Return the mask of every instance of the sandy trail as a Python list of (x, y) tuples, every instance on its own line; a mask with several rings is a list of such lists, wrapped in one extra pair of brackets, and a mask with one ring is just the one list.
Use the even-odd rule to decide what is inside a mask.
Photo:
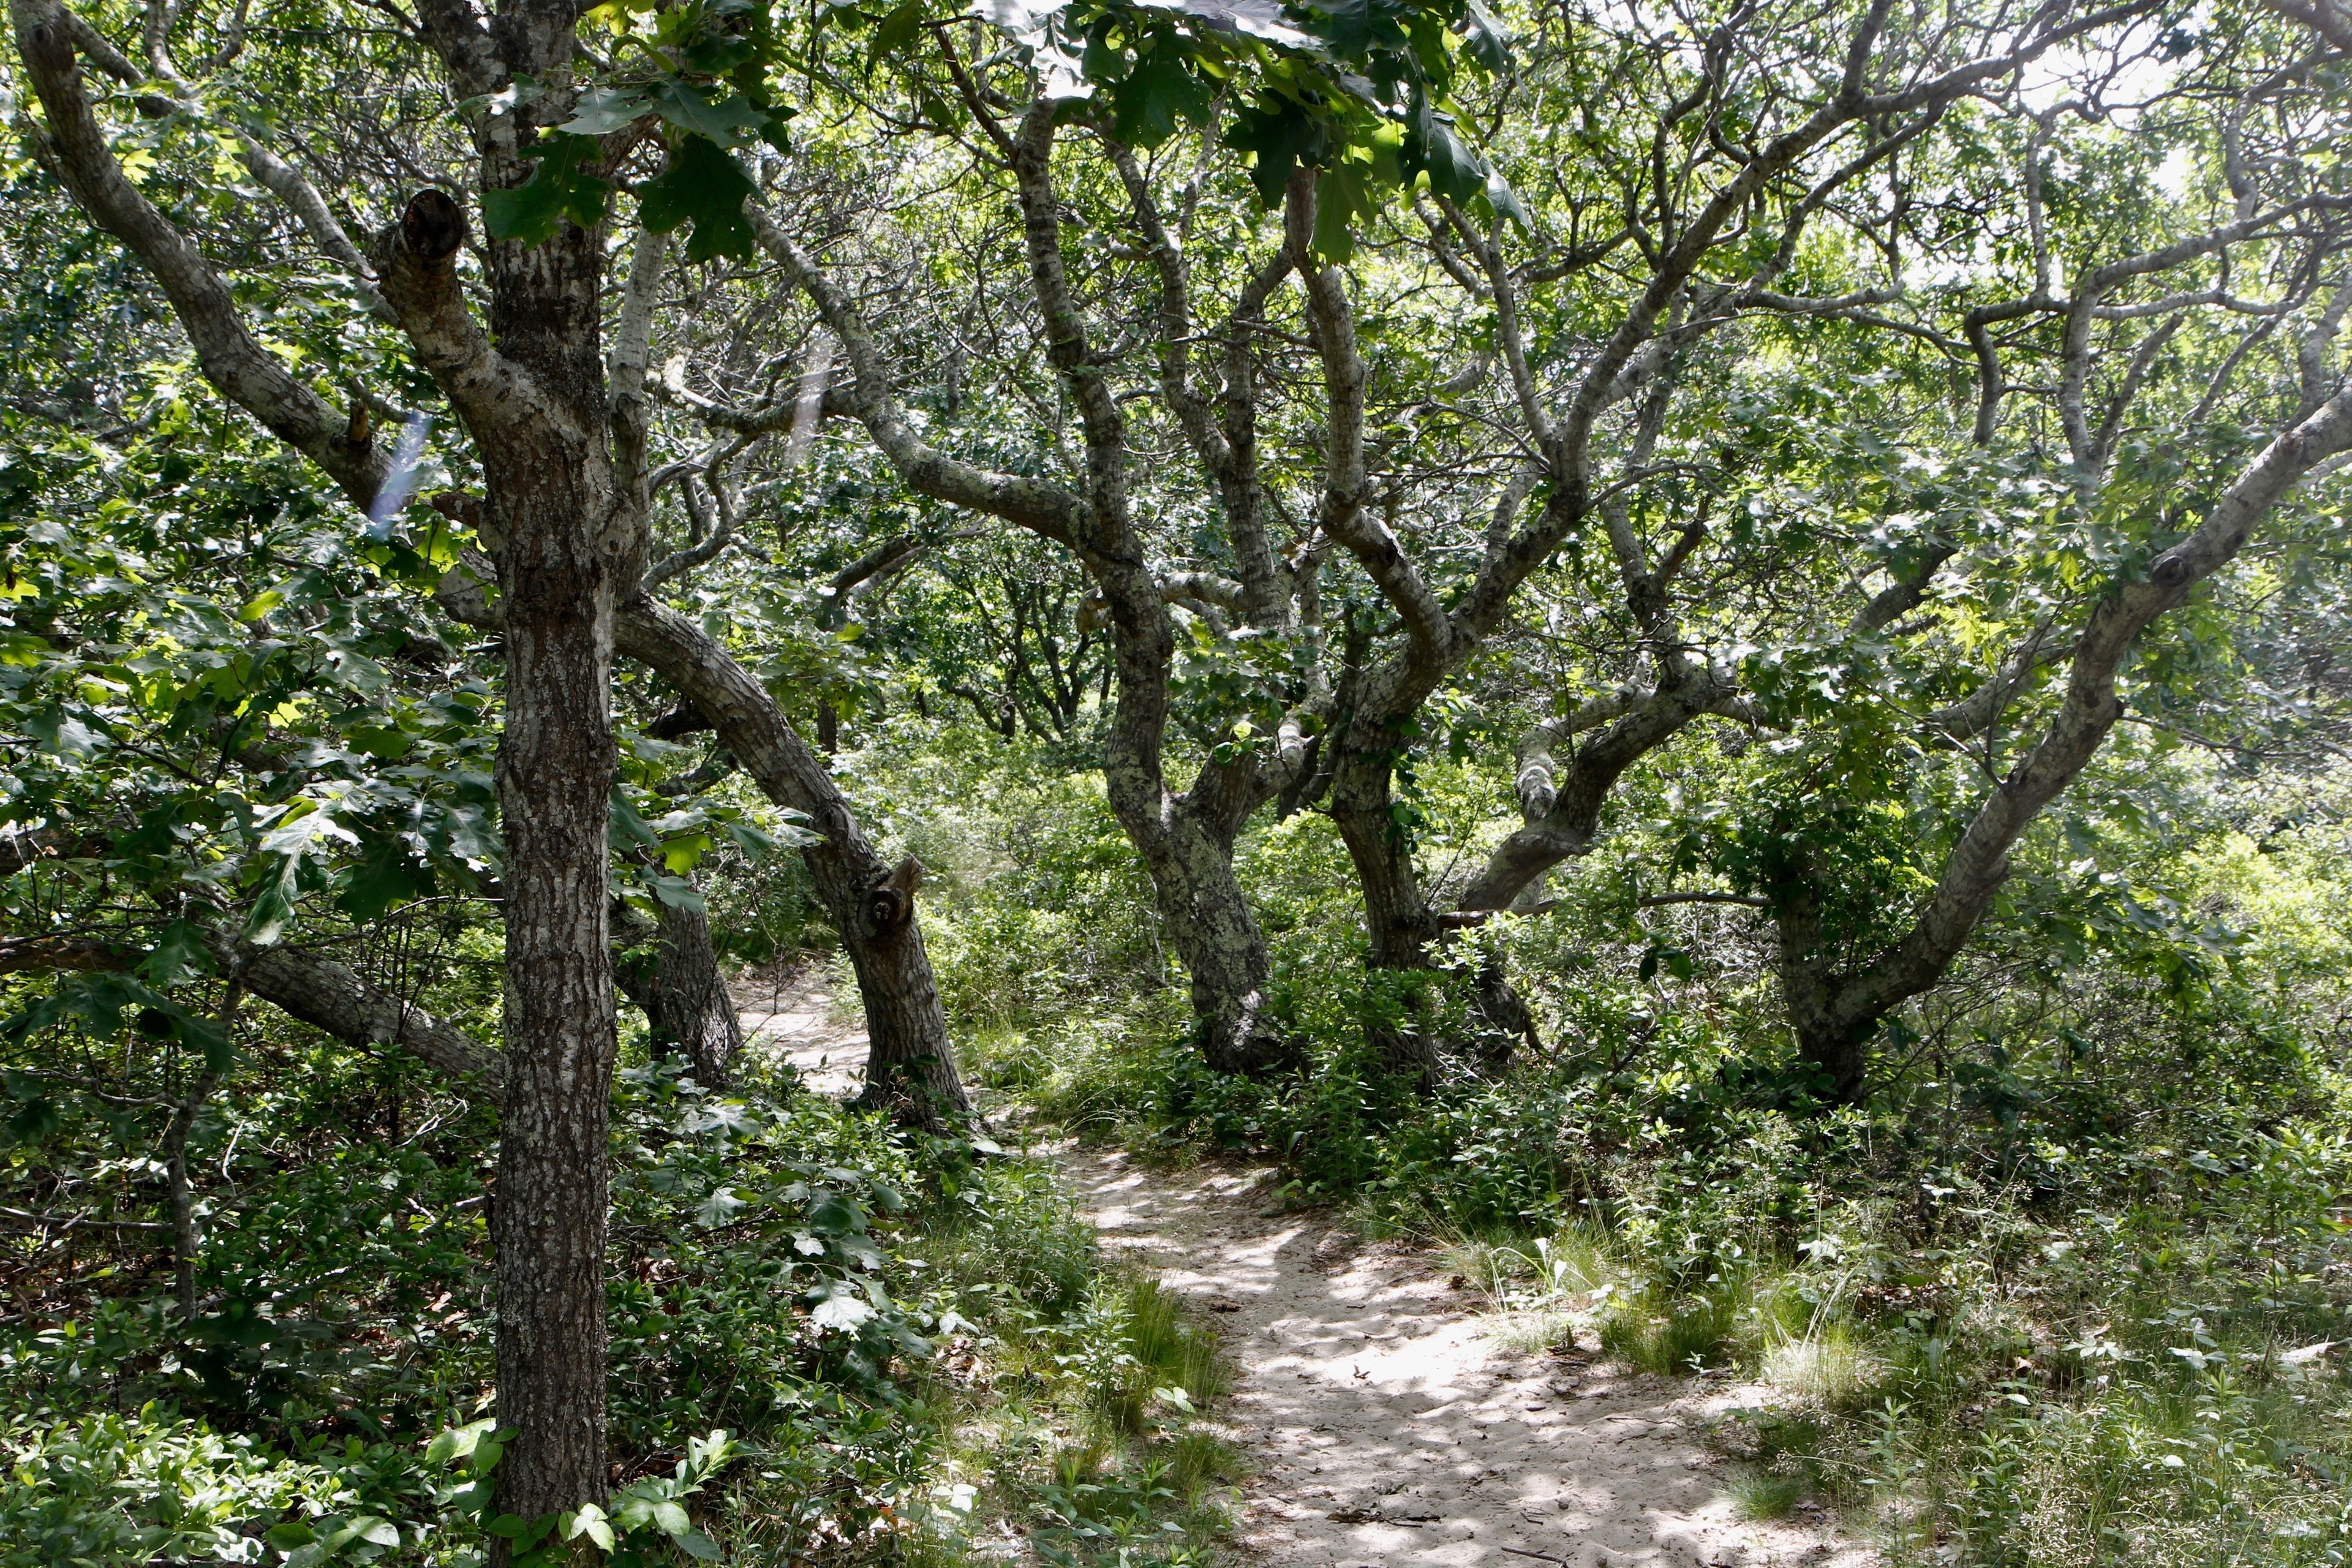
[(803, 963), (742, 976), (732, 984), (747, 1056), (791, 1065), (811, 1089), (840, 1100), (861, 1089), (869, 1040), (861, 1025), (835, 1023), (832, 1015), (832, 994), (824, 967)]
[[(1761, 1404), (1769, 1391), (1752, 1385), (1632, 1376), (1582, 1356), (1520, 1355), (1499, 1347), (1431, 1253), (1364, 1242), (1315, 1215), (1269, 1213), (1272, 1168), (1156, 1173), (1115, 1149), (1064, 1145), (1055, 1150), (1078, 1205), (1111, 1249), (1134, 1260), (1211, 1311), (1234, 1360), (1234, 1394), (1219, 1415), (1255, 1468), (1245, 1486), (1237, 1539), (1250, 1557), (1273, 1568), (1562, 1564), (1562, 1568), (1868, 1568), (1873, 1553), (1821, 1528), (1742, 1521), (1723, 1491), (1726, 1472), (1698, 1440), (1704, 1426), (1738, 1405)], [(739, 984), (748, 1050), (790, 1061), (818, 1091), (844, 1097), (859, 1088), (867, 1038), (857, 1027), (834, 1022), (823, 971), (809, 969)]]
[(1364, 1243), (1310, 1216), (1265, 1213), (1271, 1171), (1152, 1173), (1117, 1150), (1066, 1149), (1060, 1153), (1079, 1202), (1106, 1240), (1216, 1313), (1238, 1373), (1226, 1418), (1258, 1468), (1246, 1489), (1240, 1540), (1262, 1562), (1300, 1568), (1559, 1563), (1587, 1568), (1650, 1563), (1863, 1568), (1869, 1552), (1805, 1526), (1743, 1521), (1722, 1492), (1724, 1472), (1696, 1439), (1705, 1423), (1765, 1394), (1757, 1387), (1629, 1376), (1578, 1357), (1514, 1354), (1496, 1346), (1428, 1254)]

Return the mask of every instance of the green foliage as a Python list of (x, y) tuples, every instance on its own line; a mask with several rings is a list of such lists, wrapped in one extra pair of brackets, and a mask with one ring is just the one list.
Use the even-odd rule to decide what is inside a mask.
[[(2057, 658), (2116, 584), (2170, 548), (2325, 380), (2305, 384), (2330, 310), (2339, 85), (2288, 16), (2225, 5), (2141, 32), (2156, 88), (2135, 112), (2033, 113), (2004, 79), (1909, 128), (1878, 113), (1731, 194), (1739, 165), (1838, 92), (1852, 9), (1507, 7), (1471, 0), (614, 1), (587, 10), (575, 77), (457, 104), (408, 32), (328, 1), (156, 12), (192, 84), (83, 73), (127, 177), (227, 274), (257, 341), (403, 457), (383, 514), (361, 516), (205, 390), (152, 281), (74, 213), (30, 143), (0, 153), (0, 1551), (95, 1560), (457, 1561), (496, 1523), (486, 1194), (497, 1129), (383, 1042), (327, 1044), (252, 999), (223, 1027), (238, 942), (330, 952), (383, 992), (496, 1042), (502, 825), (494, 787), (501, 649), (434, 607), (429, 588), (471, 542), (425, 489), (478, 489), (477, 452), (365, 282), (257, 194), (241, 137), (304, 167), (345, 219), (464, 168), (520, 126), (526, 174), (482, 195), (484, 227), (530, 247), (575, 229), (680, 233), (687, 271), (665, 283), (643, 472), (661, 474), (647, 544), (709, 554), (663, 585), (816, 737), (874, 837), (929, 868), (919, 909), (965, 1068), (1045, 1118), (1165, 1155), (1232, 1149), (1284, 1163), (1282, 1199), (1443, 1241), (1533, 1347), (1593, 1338), (1660, 1374), (1736, 1366), (1780, 1389), (1727, 1443), (1759, 1467), (1734, 1484), (1750, 1513), (1818, 1495), (1854, 1510), (1898, 1558), (2010, 1564), (2344, 1557), (2341, 490), (2308, 480), (2120, 672), (2124, 727), (2006, 862), (2007, 882), (1947, 982), (1891, 1015), (1872, 1041), (1874, 1098), (1832, 1110), (1782, 1021), (1795, 894), (1821, 940), (1796, 956), (1843, 974), (1899, 938), (1976, 810), (2058, 708)], [(615, 1101), (609, 1392), (618, 1482), (596, 1512), (508, 1522), (525, 1551), (950, 1559), (998, 1524), (1052, 1561), (1187, 1561), (1216, 1525), (1213, 1482), (1232, 1466), (1197, 1416), (1218, 1384), (1213, 1347), (1149, 1283), (1108, 1276), (1050, 1175), (984, 1142), (917, 1141), (770, 1083), (717, 1096), (635, 1062)], [(1713, 196), (1738, 209), (1617, 383), (1589, 386), (1596, 509), (1375, 738), (1390, 841), (1411, 853), (1434, 910), (1520, 822), (1506, 752), (1529, 725), (1664, 679), (1674, 657), (1738, 687), (1613, 783), (1547, 913), (1447, 931), (1423, 970), (1367, 966), (1361, 896), (1312, 776), (1241, 830), (1237, 873), (1271, 939), (1267, 1018), (1302, 1063), (1263, 1080), (1212, 1074), (1188, 998), (1097, 766), (1169, 662), (1165, 732), (1152, 732), (1171, 793), (1274, 752), (1286, 718), (1328, 765), (1351, 707), (1411, 636), (1364, 564), (1329, 530), (1334, 390), (1288, 278), (1226, 319), (1277, 242), (1265, 218), (1307, 178), (1364, 361), (1361, 488), (1441, 607), (1465, 608), (1483, 564), (1568, 492), (1505, 488)], [(1139, 563), (1196, 581), (1114, 664), (1101, 583), (1064, 550), (913, 493), (838, 414), (837, 345), (756, 258), (753, 199), (819, 257), (872, 327), (906, 435), (1019, 488), (1084, 462), (1070, 393), (1085, 376), (1128, 420), (1131, 449), (1088, 499), (1124, 498)], [(829, 945), (800, 842), (643, 669), (615, 680), (623, 743), (610, 815), (614, 897), (709, 912), (730, 957)], [(2130, 277), (2093, 317), (2055, 296), (2235, 212), (2244, 177), (2293, 219)], [(1008, 216), (1001, 138), (1041, 94), (1060, 132), (1051, 214)], [(1871, 90), (1937, 70), (1989, 17), (1891, 21)], [(1262, 500), (1290, 613), (1237, 612), (1242, 501)], [(1089, 326), (1083, 366), (1033, 331), (1037, 269), (1055, 255)], [(2088, 320), (2101, 474), (2057, 406), (2066, 332)], [(2095, 100), (2111, 38), (2071, 44), (2037, 66)], [(1191, 294), (1165, 299), (1136, 192), (1153, 194)], [(1854, 613), (1934, 565), (1916, 604), (1887, 624)], [(1533, 1018), (1531, 1041), (1491, 1006), (1507, 977)], [(1986, 353), (2006, 414), (1979, 436)], [(92, 25), (126, 42), (131, 11), (94, 5)]]
[(0, 1436), (8, 1463), (0, 1483), (0, 1561), (10, 1568), (51, 1568), (54, 1564), (158, 1562), (253, 1561), (253, 1521), (288, 1520), (268, 1529), (268, 1543), (294, 1568), (327, 1562), (365, 1563), (404, 1548), (422, 1549), (436, 1539), (430, 1527), (409, 1522), (433, 1496), (432, 1477), (415, 1457), (385, 1445), (321, 1443), (299, 1458), (283, 1457), (245, 1436), (219, 1435), (200, 1423), (143, 1411), (129, 1415), (104, 1414), (58, 1425), (14, 1423)]
[[(1289, 1201), (1344, 1203), (1360, 1224), (1454, 1241), (1454, 1268), (1498, 1307), (1497, 1333), (1533, 1348), (1575, 1342), (1658, 1374), (1727, 1367), (1768, 1380), (1779, 1394), (1718, 1434), (1742, 1465), (1729, 1489), (1751, 1517), (1779, 1517), (1811, 1499), (1845, 1509), (1900, 1562), (1956, 1546), (1963, 1563), (2326, 1562), (2338, 1546), (2344, 1378), (2329, 1344), (2344, 1337), (2344, 1089), (2324, 1040), (2341, 989), (2340, 824), (2296, 784), (2242, 787), (2124, 758), (2077, 825), (2057, 824), (2020, 859), (2021, 892), (1987, 930), (1970, 991), (1905, 1022), (1919, 1060), (1867, 1110), (1828, 1115), (1808, 1095), (1759, 991), (1747, 910), (1631, 909), (1676, 819), (1652, 804), (1720, 768), (1777, 768), (1777, 759), (1706, 756), (1630, 796), (1623, 836), (1588, 861), (1555, 913), (1492, 936), (1539, 1015), (1546, 1049), (1497, 1078), (1459, 1069), (1425, 1085), (1384, 1067), (1378, 1037), (1408, 1017), (1473, 1031), (1466, 975), (1385, 976), (1360, 967), (1348, 867), (1328, 824), (1308, 816), (1253, 835), (1241, 859), (1279, 954), (1283, 1019), (1308, 1041), (1312, 1065), (1297, 1076), (1253, 1083), (1206, 1073), (1185, 1037), (1181, 1003), (1143, 970), (1090, 967), (1083, 994), (1034, 991), (997, 946), (943, 946), (943, 984), (971, 986), (974, 1070), (1068, 1123), (1175, 1148), (1237, 1147), (1283, 1161)], [(1066, 796), (1025, 786), (960, 815), (951, 865), (996, 866), (1025, 896), (996, 906), (957, 890), (942, 922), (1029, 940), (1050, 963), (1087, 885), (1068, 876), (1111, 828), (1073, 829)], [(1423, 795), (1435, 852), (1476, 826), (1475, 791), (1433, 767)], [(940, 796), (970, 803), (989, 776), (965, 756)], [(2055, 862), (2087, 851), (2100, 868), (2054, 898)], [(2260, 846), (2233, 825), (2278, 821), (2284, 798), (2298, 814)], [(2161, 794), (2161, 816), (2131, 804)]]
[(664, 173), (643, 188), (640, 216), (648, 228), (666, 233), (690, 223), (693, 226), (686, 255), (690, 264), (722, 257), (747, 258), (754, 244), (751, 228), (742, 211), (744, 198), (753, 194), (753, 184), (729, 154), (705, 137), (690, 136), (683, 140)]

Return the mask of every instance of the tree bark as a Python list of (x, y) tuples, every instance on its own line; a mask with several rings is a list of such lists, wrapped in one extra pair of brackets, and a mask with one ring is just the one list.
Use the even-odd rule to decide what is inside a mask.
[(1257, 1075), (1296, 1065), (1297, 1047), (1265, 1015), (1271, 965), (1265, 941), (1234, 869), (1234, 831), (1222, 823), (1180, 809), (1129, 836), (1142, 852), (1169, 941), (1187, 972), (1198, 1047), (1207, 1066), (1221, 1072)]
[(1425, 901), (1413, 861), (1412, 835), (1395, 809), (1392, 753), (1363, 746), (1352, 732), (1335, 772), (1328, 809), (1348, 849), (1359, 880), (1371, 963), (1384, 969), (1415, 969), (1430, 967), (1428, 943), (1438, 930)]
[[(499, 462), (484, 441), (489, 518), (505, 538), (499, 563), (507, 623), (505, 723), (496, 767), (505, 852), (506, 1088), (493, 1228), (498, 1308), (498, 1415), (519, 1433), (499, 1471), (499, 1508), (529, 1519), (602, 1498), (605, 1486), (604, 1279), (609, 1102), (615, 1044), (606, 904), (608, 797), (616, 757), (608, 702), (612, 574), (589, 540), (604, 503), (580, 483), (579, 463), (516, 453)], [(530, 337), (530, 311), (513, 310), (508, 342)], [(593, 279), (583, 332), (593, 358)]]
[[(467, 237), (464, 211), (443, 192), (417, 195), (382, 248), (383, 293), (472, 436), (485, 478), (481, 533), (496, 563), (506, 659), (505, 717), (496, 771), (504, 847), (506, 1083), (493, 1219), (499, 1420), (517, 1434), (499, 1473), (499, 1510), (530, 1519), (602, 1499), (606, 1489), (604, 1268), (609, 1103), (616, 1040), (607, 910), (609, 796), (616, 756), (608, 698), (615, 580), (636, 570), (627, 499), (615, 489), (600, 333), (601, 236), (568, 224), (543, 245), (488, 242), (489, 334), (474, 323), (455, 277), (454, 259)], [(559, 84), (571, 68), (572, 19), (537, 7), (506, 19), (499, 37), (506, 73)], [(525, 168), (485, 132), (485, 183), (520, 184)]]
[(619, 651), (647, 665), (710, 721), (738, 762), (776, 803), (804, 814), (817, 837), (802, 851), (816, 889), (852, 959), (866, 1016), (869, 1047), (863, 1100), (926, 1126), (946, 1126), (971, 1116), (971, 1105), (961, 1079), (914, 907), (919, 871), (888, 866), (867, 841), (826, 767), (798, 737), (765, 689), (698, 625), (642, 595), (628, 602), (618, 621)]
[[(1636, 761), (1665, 744), (1703, 713), (1722, 712), (1736, 700), (1731, 683), (1706, 673), (1685, 669), (1678, 681), (1643, 694), (1626, 689), (1605, 693), (1539, 728), (1522, 746), (1516, 788), (1525, 825), (1492, 850), (1486, 865), (1458, 902), (1465, 913), (1507, 910), (1561, 861), (1588, 853), (1600, 831), (1601, 814), (1617, 782)], [(1556, 759), (1554, 747), (1576, 734), (1590, 731), (1591, 737), (1563, 765)]]
[(698, 1084), (716, 1091), (730, 1087), (742, 1036), (736, 1007), (718, 960), (707, 913), (659, 902), (651, 918), (622, 904), (613, 913), (618, 935), (639, 950), (616, 962), (615, 975), (622, 991), (646, 1014), (654, 1054), (683, 1058)]
[(1776, 972), (1800, 1059), (1816, 1070), (1834, 1104), (1857, 1104), (1867, 1091), (1869, 1058), (1867, 1042), (1878, 1021), (1841, 1017), (1836, 1005), (1838, 981), (1829, 965), (1819, 891), (1813, 880), (1801, 873), (1771, 889), (1769, 899), (1778, 937)]
[(1901, 937), (1849, 971), (1832, 971), (1827, 957), (1817, 889), (1809, 879), (1770, 890), (1781, 941), (1780, 978), (1800, 1054), (1827, 1071), (1841, 1102), (1857, 1102), (1867, 1089), (1867, 1043), (1891, 1010), (1939, 983), (2009, 877), (2011, 851), (2028, 828), (2091, 761), (2126, 710), (2116, 690), (2119, 672), (2147, 626), (2186, 599), (2195, 585), (2234, 559), (2256, 527), (2300, 479), (2324, 460), (2352, 447), (2352, 388), (2346, 388), (2278, 436), (2240, 474), (2193, 532), (2150, 562), (2143, 576), (2116, 585), (2091, 612), (2074, 647), (2067, 680), (2053, 713), (2033, 744), (1988, 795), (1947, 858), (1941, 877)]

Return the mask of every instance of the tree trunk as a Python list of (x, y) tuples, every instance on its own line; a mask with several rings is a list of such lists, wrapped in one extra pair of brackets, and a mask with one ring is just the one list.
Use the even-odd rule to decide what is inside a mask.
[[(1357, 873), (1370, 966), (1391, 973), (1434, 970), (1429, 943), (1436, 930), (1420, 889), (1410, 836), (1392, 811), (1391, 763), (1386, 754), (1361, 752), (1351, 748), (1340, 759), (1333, 782), (1329, 808)], [(1431, 1081), (1438, 1077), (1444, 1063), (1444, 1046), (1426, 1016), (1430, 996), (1417, 993), (1412, 1017), (1367, 1020), (1372, 1043), (1388, 1068)]]
[(743, 1040), (736, 1007), (719, 964), (707, 913), (660, 903), (650, 919), (624, 905), (615, 908), (614, 920), (623, 938), (644, 950), (615, 963), (620, 988), (646, 1014), (654, 1054), (682, 1058), (698, 1083), (715, 1091), (730, 1086), (733, 1062)]
[(1438, 930), (1420, 888), (1409, 831), (1397, 818), (1391, 787), (1391, 765), (1388, 755), (1350, 751), (1339, 763), (1333, 784), (1329, 808), (1358, 875), (1370, 961), (1377, 968), (1416, 969), (1430, 967), (1428, 944)]
[(1778, 935), (1777, 972), (1787, 1014), (1801, 1059), (1822, 1076), (1830, 1100), (1839, 1104), (1859, 1104), (1868, 1088), (1868, 1040), (1879, 1024), (1877, 1014), (1865, 1019), (1841, 1017), (1835, 1005), (1841, 980), (1829, 970), (1819, 895), (1809, 877), (1783, 881), (1769, 890)]
[(493, 467), (488, 508), (506, 535), (499, 565), (507, 624), (506, 724), (496, 767), (506, 854), (506, 1079), (492, 1232), (498, 1305), (498, 1416), (519, 1434), (499, 1470), (499, 1508), (529, 1519), (603, 1497), (605, 1488), (604, 1257), (606, 1227), (607, 1128), (615, 1044), (606, 904), (608, 797), (615, 756), (607, 701), (612, 588), (603, 563), (583, 545), (589, 511), (572, 468), (553, 465), (501, 478)]
[(819, 891), (840, 931), (858, 981), (869, 1040), (864, 1086), (857, 1102), (921, 1126), (941, 1128), (970, 1120), (974, 1111), (960, 1078), (914, 907), (922, 870), (911, 856), (879, 879), (871, 874), (880, 863), (860, 837), (861, 857), (812, 849), (807, 859)]
[(1937, 887), (1920, 905), (1903, 935), (1853, 969), (1831, 973), (1822, 938), (1819, 896), (1811, 884), (1771, 890), (1781, 939), (1780, 973), (1791, 1025), (1803, 1057), (1827, 1071), (1841, 1102), (1857, 1102), (1867, 1087), (1866, 1044), (1892, 1009), (1939, 984), (2009, 876), (2011, 851), (2032, 824), (2089, 763), (2126, 710), (2116, 689), (2118, 673), (2146, 626), (2181, 603), (2197, 584), (2235, 558), (2254, 529), (2298, 481), (2321, 462), (2352, 447), (2352, 387), (2347, 387), (2279, 434), (2221, 495), (2195, 531), (2150, 562), (2142, 575), (2114, 585), (2085, 617), (2056, 709), (2032, 744), (1990, 792), (1948, 857)]
[(1233, 868), (1234, 834), (1181, 807), (1143, 833), (1129, 832), (1143, 855), (1169, 939), (1188, 973), (1197, 1044), (1208, 1067), (1225, 1073), (1262, 1074), (1296, 1064), (1297, 1048), (1265, 1015), (1271, 966), (1265, 941)]
[[(1420, 885), (1409, 835), (1395, 817), (1391, 763), (1386, 754), (1353, 751), (1341, 760), (1333, 783), (1330, 810), (1358, 873), (1370, 964), (1391, 971), (1434, 970), (1439, 964), (1431, 944), (1444, 933)], [(1471, 1044), (1469, 1063), (1483, 1077), (1500, 1077), (1511, 1065), (1516, 1044), (1537, 1045), (1533, 1016), (1511, 985), (1498, 954), (1477, 956), (1469, 1005), (1484, 1029)], [(1444, 1064), (1444, 1044), (1424, 1022), (1378, 1026), (1374, 1041), (1390, 1067), (1430, 1079)]]
[(805, 814), (818, 838), (803, 849), (817, 891), (843, 940), (858, 979), (870, 1041), (864, 1101), (889, 1107), (919, 1125), (945, 1126), (971, 1116), (914, 909), (920, 868), (890, 868), (866, 839), (826, 767), (799, 738), (761, 685), (697, 624), (640, 595), (625, 607), (618, 624), (620, 651), (648, 665), (711, 722), (730, 750), (773, 801)]
[(808, 296), (841, 343), (853, 376), (844, 396), (902, 479), (919, 493), (1012, 521), (1066, 548), (1081, 561), (1104, 595), (1112, 632), (1117, 697), (1106, 746), (1105, 780), (1112, 809), (1145, 864), (1171, 938), (1190, 972), (1201, 1047), (1209, 1062), (1227, 1070), (1258, 1070), (1297, 1059), (1295, 1051), (1264, 1018), (1268, 960), (1264, 939), (1232, 872), (1234, 832), (1255, 801), (1235, 776), (1255, 770), (1207, 768), (1186, 797), (1169, 791), (1162, 764), (1175, 636), (1166, 605), (1130, 521), (1123, 416), (1087, 346), (1085, 324), (1069, 291), (1059, 249), (1059, 212), (1048, 177), (1055, 110), (1042, 100), (1025, 116), (1014, 161), (1034, 293), (1046, 323), (1047, 355), (1073, 398), (1087, 433), (1086, 499), (1034, 479), (990, 474), (924, 444), (895, 399), (885, 358), (855, 308), (773, 219), (755, 207), (747, 210), (761, 245)]
[[(1729, 686), (1703, 672), (1685, 672), (1681, 679), (1644, 694), (1622, 691), (1588, 700), (1580, 711), (1538, 727), (1521, 745), (1516, 788), (1525, 825), (1497, 846), (1459, 902), (1465, 913), (1508, 909), (1560, 862), (1588, 853), (1601, 831), (1602, 813), (1618, 780), (1634, 763), (1667, 743), (1700, 714), (1721, 710), (1735, 696)], [(1587, 739), (1561, 763), (1554, 754), (1558, 743), (1581, 732)]]
[[(604, 1498), (606, 1488), (604, 1268), (609, 1106), (616, 1039), (607, 908), (609, 797), (617, 757), (608, 699), (616, 567), (604, 525), (615, 511), (599, 326), (602, 237), (568, 225), (544, 245), (490, 242), (490, 336), (501, 354), (531, 376), (557, 416), (517, 428), (467, 417), (484, 465), (486, 539), (498, 563), (506, 659), (505, 720), (496, 770), (504, 847), (506, 1082), (492, 1228), (498, 1313), (498, 1416), (518, 1434), (499, 1470), (499, 1510), (530, 1519)], [(544, 61), (550, 79), (568, 69), (572, 26), (554, 30), (563, 56)], [(463, 217), (457, 217), (441, 265), (463, 240)], [(411, 231), (431, 192), (411, 205)]]

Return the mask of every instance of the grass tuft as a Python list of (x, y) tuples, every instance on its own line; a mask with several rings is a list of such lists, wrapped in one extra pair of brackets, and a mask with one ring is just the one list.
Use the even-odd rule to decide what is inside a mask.
[(1727, 1495), (1733, 1500), (1742, 1518), (1753, 1521), (1769, 1521), (1788, 1518), (1809, 1494), (1810, 1487), (1802, 1477), (1766, 1468), (1748, 1468), (1736, 1473), (1726, 1487)]
[(1640, 1371), (1675, 1377), (1728, 1363), (1738, 1317), (1738, 1301), (1729, 1290), (1720, 1289), (1703, 1295), (1672, 1297), (1652, 1290), (1627, 1298), (1601, 1321), (1600, 1340), (1602, 1352)]

